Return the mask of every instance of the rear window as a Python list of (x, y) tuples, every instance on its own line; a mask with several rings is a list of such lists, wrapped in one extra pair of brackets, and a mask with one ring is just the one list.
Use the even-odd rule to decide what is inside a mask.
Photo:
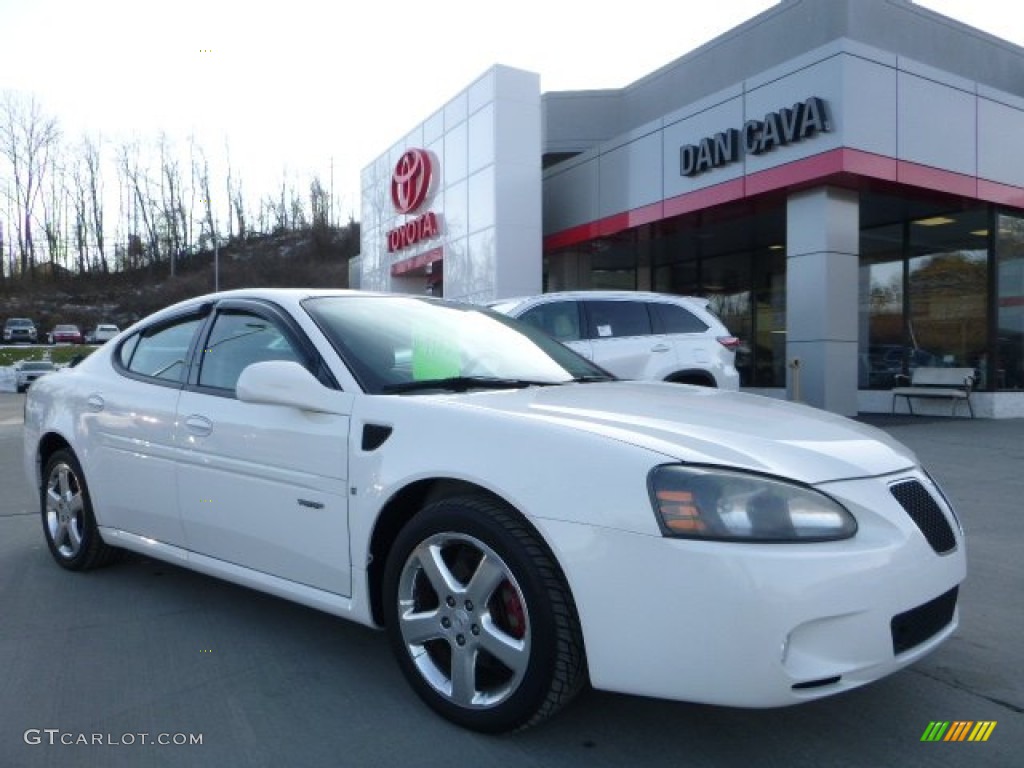
[(590, 337), (596, 339), (605, 338), (650, 335), (652, 331), (649, 313), (644, 303), (629, 300), (617, 301), (595, 301), (586, 301), (589, 318), (588, 326)]
[(685, 308), (675, 304), (663, 303), (653, 303), (649, 305), (653, 319), (655, 333), (668, 334), (703, 333), (708, 330), (708, 325)]

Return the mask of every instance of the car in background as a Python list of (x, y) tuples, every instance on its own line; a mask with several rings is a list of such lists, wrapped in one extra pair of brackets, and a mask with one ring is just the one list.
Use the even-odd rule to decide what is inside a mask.
[(64, 343), (73, 344), (80, 344), (84, 343), (84, 338), (78, 326), (71, 324), (58, 324), (52, 331), (49, 336), (51, 344), (60, 344)]
[[(55, 564), (72, 572), (96, 568), (128, 549), (383, 629), (410, 687), (437, 713), (465, 727), (490, 732), (516, 729), (544, 720), (584, 687), (727, 706), (778, 707), (837, 694), (891, 674), (938, 648), (957, 628), (958, 587), (966, 575), (965, 539), (952, 506), (912, 452), (879, 430), (811, 407), (750, 394), (659, 382), (618, 380), (534, 326), (477, 306), (417, 296), (325, 290), (251, 289), (195, 297), (142, 320), (61, 375), (44, 377), (29, 388), (24, 411), (23, 468), (38, 498), (42, 532)], [(95, 583), (68, 585), (85, 604)]]
[(4, 325), (2, 337), (4, 343), (17, 343), (21, 342), (26, 343), (33, 344), (37, 342), (38, 333), (34, 322), (28, 318), (8, 318)]
[(25, 360), (17, 362), (14, 366), (17, 392), (24, 392), (38, 379), (57, 370), (56, 366), (51, 361), (38, 361)]
[(86, 335), (86, 343), (93, 344), (102, 344), (118, 335), (121, 331), (116, 324), (98, 324), (95, 328)]
[(707, 386), (728, 390), (738, 390), (739, 375), (735, 366), (735, 354), (741, 343), (708, 308), (708, 299), (667, 294), (623, 291), (580, 291), (576, 292), (558, 292), (489, 302), (490, 308), (535, 326), (620, 378), (639, 380), (656, 380)]

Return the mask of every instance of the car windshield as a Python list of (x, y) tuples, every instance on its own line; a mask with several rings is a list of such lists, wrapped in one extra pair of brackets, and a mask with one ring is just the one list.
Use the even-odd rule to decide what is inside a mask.
[(416, 297), (392, 296), (335, 296), (308, 299), (302, 303), (368, 393), (377, 394), (437, 390), (463, 391), (470, 388), (505, 388), (609, 379), (609, 374), (542, 333), (483, 307)]
[(29, 327), (33, 326), (32, 321), (27, 319), (9, 319), (6, 324), (9, 327)]
[(49, 362), (26, 362), (22, 364), (22, 370), (27, 371), (46, 371), (54, 369), (54, 365)]

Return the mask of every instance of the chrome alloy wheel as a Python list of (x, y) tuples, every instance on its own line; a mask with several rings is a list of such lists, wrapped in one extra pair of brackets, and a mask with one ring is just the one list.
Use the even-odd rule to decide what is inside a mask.
[(49, 535), (55, 549), (60, 556), (69, 560), (78, 556), (82, 547), (85, 521), (84, 510), (84, 497), (81, 483), (71, 466), (63, 462), (53, 465), (46, 481), (45, 502), (46, 523)]
[(509, 566), (489, 547), (478, 539), (463, 533), (445, 532), (430, 536), (411, 551), (401, 571), (397, 594), (400, 633), (408, 653), (421, 676), (436, 692), (455, 705), (472, 709), (485, 709), (499, 705), (515, 693), (526, 673), (531, 651), (531, 632), (526, 600)]

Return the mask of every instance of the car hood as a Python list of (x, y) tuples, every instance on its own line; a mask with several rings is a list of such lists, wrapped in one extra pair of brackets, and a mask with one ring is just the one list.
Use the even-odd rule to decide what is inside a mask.
[(463, 407), (492, 410), (577, 429), (643, 447), (676, 460), (729, 466), (787, 477), (810, 484), (897, 472), (918, 464), (912, 452), (880, 430), (821, 410), (762, 396), (658, 382), (611, 382), (567, 385), (449, 396), (442, 398)]

